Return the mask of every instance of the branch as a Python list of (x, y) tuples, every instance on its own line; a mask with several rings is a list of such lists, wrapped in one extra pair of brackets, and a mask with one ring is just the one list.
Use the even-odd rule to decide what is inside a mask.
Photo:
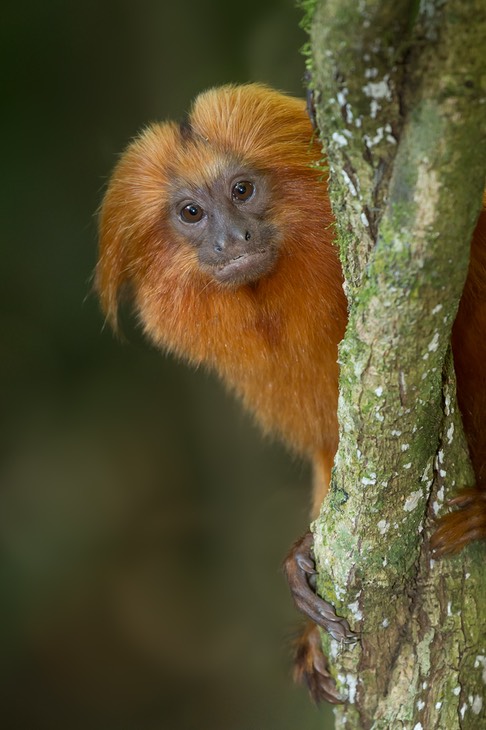
[[(321, 569), (320, 590), (362, 634), (361, 646), (345, 650), (326, 639), (336, 662), (336, 672), (353, 706), (339, 712), (349, 728), (415, 727), (474, 727), (458, 724), (464, 704), (475, 721), (482, 710), (482, 676), (471, 653), (471, 633), (486, 640), (486, 623), (476, 610), (473, 623), (465, 627), (459, 617), (468, 614), (466, 594), (476, 607), (486, 590), (481, 573), (482, 549), (471, 548), (458, 558), (438, 563), (430, 559), (427, 540), (433, 520), (454, 486), (474, 483), (457, 407), (449, 341), (467, 271), (469, 244), (480, 204), (486, 166), (485, 63), (486, 11), (482, 0), (421, 2), (376, 0), (320, 0), (311, 21), (312, 77), (319, 125), (322, 130), (330, 168), (330, 192), (336, 218), (350, 311), (348, 331), (341, 346), (340, 441), (330, 495), (315, 528), (316, 555)], [(453, 615), (446, 607), (453, 601)]]

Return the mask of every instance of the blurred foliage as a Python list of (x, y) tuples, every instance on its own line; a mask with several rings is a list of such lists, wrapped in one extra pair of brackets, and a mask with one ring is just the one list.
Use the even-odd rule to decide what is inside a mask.
[(106, 328), (89, 286), (96, 257), (96, 210), (117, 154), (137, 131), (150, 120), (182, 116), (192, 97), (202, 88), (230, 81), (258, 80), (300, 95), (303, 61), (298, 50), (305, 41), (292, 0), (248, 0), (245, 4), (111, 0), (72, 2), (28, 0), (3, 6), (1, 36), (3, 107), (0, 121), (3, 177), (0, 288), (3, 353), (0, 359), (1, 409), (0, 531), (2, 728), (20, 730), (141, 730), (197, 728), (259, 730), (332, 727), (327, 712), (311, 707), (304, 691), (290, 684), (289, 643), (298, 622), (278, 567), (288, 547), (306, 525), (308, 471), (301, 463), (293, 463), (279, 446), (263, 442), (253, 425), (210, 375), (192, 371), (153, 350), (128, 323), (128, 343), (119, 343)]

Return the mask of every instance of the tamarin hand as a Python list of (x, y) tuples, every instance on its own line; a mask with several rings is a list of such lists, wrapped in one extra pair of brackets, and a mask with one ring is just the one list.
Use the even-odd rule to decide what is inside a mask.
[[(337, 411), (338, 385), (337, 347), (346, 327), (347, 311), (341, 267), (334, 242), (333, 218), (322, 170), (317, 164), (323, 155), (305, 110), (305, 102), (256, 84), (215, 88), (197, 97), (187, 118), (179, 124), (171, 122), (151, 125), (130, 144), (116, 167), (102, 205), (100, 219), (100, 256), (95, 279), (105, 314), (116, 329), (118, 300), (123, 287), (129, 287), (140, 322), (149, 338), (158, 346), (190, 361), (214, 369), (254, 414), (264, 431), (280, 436), (294, 452), (307, 456), (314, 464), (313, 517), (325, 497), (338, 440)], [(482, 368), (486, 358), (486, 259), (485, 218), (483, 214), (473, 242), (470, 272), (453, 334), (459, 398), (480, 489), (486, 472), (486, 429), (483, 425), (486, 408), (486, 377)], [(471, 532), (466, 524), (470, 509), (457, 512), (460, 527), (440, 535), (444, 550), (477, 537), (486, 537), (486, 503), (482, 497), (474, 500), (480, 517)], [(308, 663), (299, 674), (316, 670), (309, 684), (317, 699), (332, 695), (327, 679), (322, 689), (322, 664), (317, 655), (318, 636), (316, 631), (307, 631), (302, 640), (309, 652), (300, 652), (300, 661)], [(346, 623), (328, 613), (326, 626), (350, 630)], [(325, 613), (322, 602), (306, 601), (312, 615)], [(297, 570), (297, 586), (304, 586)]]
[(332, 605), (318, 596), (315, 590), (315, 577), (317, 573), (312, 553), (313, 541), (313, 534), (309, 531), (293, 546), (284, 563), (284, 570), (297, 608), (315, 623), (323, 628), (336, 640), (345, 643), (353, 643), (359, 636), (351, 630), (346, 619), (338, 617)]

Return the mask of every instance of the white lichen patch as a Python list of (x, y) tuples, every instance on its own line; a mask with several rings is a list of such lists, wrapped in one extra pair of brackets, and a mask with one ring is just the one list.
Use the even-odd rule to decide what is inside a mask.
[(464, 719), (464, 717), (468, 707), (467, 703), (463, 703), (463, 704), (459, 711), (462, 719)]
[(431, 311), (431, 312), (433, 315), (437, 314), (442, 310), (443, 306), (442, 304), (437, 304)]
[(357, 686), (357, 677), (350, 673), (346, 673), (346, 684), (348, 688), (348, 700), (350, 704), (354, 704), (356, 700)]
[(341, 170), (342, 175), (350, 193), (355, 197), (358, 195), (358, 191), (356, 187), (351, 179), (345, 170)]
[(391, 433), (392, 436), (397, 437), (401, 436), (402, 434), (403, 433), (399, 430), (392, 430)]
[(438, 710), (440, 710), (442, 706), (442, 701), (438, 701), (435, 705), (435, 709)]
[(373, 472), (372, 471), (368, 477), (366, 476), (362, 477), (361, 482), (364, 486), (372, 486), (376, 484), (376, 473)]
[(354, 359), (353, 370), (356, 378), (359, 380), (365, 368), (364, 363), (360, 360), (356, 359), (355, 361)]
[(376, 67), (373, 67), (365, 69), (364, 74), (365, 78), (368, 79), (372, 79), (377, 77), (379, 72), (377, 68)]
[(360, 219), (362, 223), (365, 227), (369, 227), (369, 221), (365, 213), (363, 212), (361, 212), (360, 217)]
[(377, 100), (373, 99), (372, 99), (370, 103), (370, 115), (372, 119), (375, 119), (379, 110), (381, 109), (381, 106)]
[[(393, 131), (390, 124), (387, 124), (377, 129), (375, 134), (372, 138), (368, 135), (364, 135), (363, 139), (369, 149), (377, 145), (384, 140), (392, 144), (398, 143), (393, 135)], [(371, 101), (372, 109), (372, 119), (375, 116), (380, 107), (376, 101)], [(375, 114), (373, 114), (374, 110)]]
[(332, 139), (336, 144), (339, 147), (343, 147), (347, 145), (349, 143), (345, 135), (337, 132), (332, 133)]
[[(442, 464), (444, 460), (444, 456), (442, 451), (441, 451), (435, 461), (435, 467), (438, 472), (440, 476), (444, 478), (446, 476), (447, 472), (441, 465)], [(442, 457), (441, 459), (441, 455), (442, 453)]]
[(456, 686), (456, 687), (452, 689), (452, 693), (456, 696), (460, 696), (459, 695), (461, 691), (461, 687), (460, 686)]
[(453, 411), (453, 409), (451, 409), (451, 398), (449, 394), (448, 393), (445, 397), (444, 402), (444, 407), (445, 413), (448, 417)]
[[(439, 498), (433, 502), (432, 507), (433, 508), (434, 516), (438, 514), (443, 505), (443, 498)], [(444, 492), (443, 487), (442, 486), (440, 491)], [(437, 496), (439, 497), (438, 493)]]
[(346, 687), (348, 696), (348, 703), (354, 704), (356, 700), (356, 697), (358, 681), (357, 676), (350, 673), (347, 673), (346, 675), (339, 673), (337, 677), (338, 682), (345, 687)]
[(425, 702), (422, 700), (418, 700), (416, 704), (417, 707), (419, 711), (423, 710), (425, 707)]
[(397, 141), (393, 135), (393, 131), (390, 124), (385, 124), (385, 127), (378, 127), (374, 136), (375, 137), (371, 137), (367, 134), (363, 135), (363, 140), (368, 148), (374, 147), (378, 144), (384, 140), (392, 144), (396, 144)]
[(446, 433), (447, 439), (447, 441), (449, 445), (452, 443), (455, 429), (454, 423), (451, 423)]
[(477, 695), (472, 698), (470, 696), (471, 709), (473, 713), (474, 714), (479, 715), (482, 709), (483, 705), (483, 700), (481, 696)]
[(363, 617), (362, 613), (359, 607), (359, 603), (360, 602), (356, 601), (348, 605), (348, 608), (350, 611), (355, 621), (361, 621)]
[(405, 443), (400, 446), (402, 452), (406, 452), (410, 447), (410, 444), (406, 443)]
[(417, 490), (410, 495), (405, 501), (404, 506), (404, 510), (408, 512), (412, 511), (416, 508), (423, 496), (422, 490)]
[(409, 470), (411, 468), (412, 464), (411, 462), (404, 464), (403, 468), (407, 470)]
[(346, 592), (346, 588), (344, 586), (340, 586), (336, 581), (334, 585), (334, 591), (335, 589), (336, 596), (339, 600), (343, 600), (345, 596)]
[(434, 462), (431, 458), (427, 463), (421, 477), (421, 480), (426, 482), (430, 481), (430, 485), (432, 483), (433, 479), (433, 466)]
[(379, 397), (381, 397), (383, 394), (383, 388), (384, 387), (380, 386), (375, 389), (375, 394)]
[(384, 536), (388, 531), (390, 527), (390, 523), (385, 520), (381, 520), (377, 523), (377, 527), (381, 535)]
[(422, 723), (418, 722), (414, 727), (413, 730), (423, 730), (423, 728)]
[(389, 625), (389, 621), (386, 617), (382, 622), (382, 626), (385, 628), (387, 628)]
[[(336, 100), (340, 107), (345, 111), (347, 124), (352, 124), (354, 120), (354, 115), (350, 104), (347, 100), (347, 96), (349, 92), (348, 88), (344, 88), (338, 92), (336, 96)], [(343, 133), (352, 136), (348, 129), (347, 130)]]
[(338, 641), (334, 639), (330, 638), (329, 647), (329, 657), (335, 660), (338, 657), (340, 648), (341, 648), (341, 642)]
[(376, 100), (383, 100), (391, 101), (391, 92), (389, 84), (389, 76), (387, 73), (380, 82), (369, 81), (362, 89), (364, 94), (370, 98)]
[(478, 669), (476, 668), (482, 667), (482, 680), (485, 685), (486, 683), (486, 656), (482, 655), (477, 655), (474, 664), (474, 668)]
[(420, 13), (430, 19), (436, 14), (436, 2), (433, 0), (420, 0)]
[(341, 107), (345, 106), (347, 102), (346, 98), (349, 92), (348, 88), (343, 88), (343, 89), (337, 92), (336, 98), (338, 103)]

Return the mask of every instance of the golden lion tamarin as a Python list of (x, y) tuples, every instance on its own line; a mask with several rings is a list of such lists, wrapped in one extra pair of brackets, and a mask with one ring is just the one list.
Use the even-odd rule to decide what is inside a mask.
[[(152, 125), (130, 144), (116, 167), (102, 205), (100, 220), (100, 256), (95, 280), (107, 319), (116, 327), (118, 302), (122, 285), (129, 285), (142, 327), (153, 342), (196, 365), (202, 363), (217, 371), (268, 433), (279, 435), (294, 451), (312, 459), (315, 474), (312, 516), (316, 514), (327, 490), (338, 439), (337, 411), (338, 383), (337, 348), (347, 323), (347, 308), (327, 189), (317, 162), (322, 156), (303, 102), (256, 84), (215, 88), (198, 96), (186, 120)], [(479, 340), (477, 333), (486, 329), (486, 217), (484, 213), (475, 235), (470, 272), (453, 333), (459, 397), (477, 476), (477, 488), (469, 491), (437, 533), (437, 550), (453, 550), (472, 539), (486, 536), (486, 502), (481, 488), (486, 466), (486, 429), (478, 427), (486, 406), (486, 339)], [(285, 567), (297, 603), (312, 619), (339, 638), (353, 637), (346, 622), (311, 590), (308, 578), (314, 572), (310, 552), (312, 541), (309, 534), (295, 545)], [(306, 679), (315, 698), (340, 701), (323, 662), (317, 629), (307, 629), (297, 650), (298, 674)]]

